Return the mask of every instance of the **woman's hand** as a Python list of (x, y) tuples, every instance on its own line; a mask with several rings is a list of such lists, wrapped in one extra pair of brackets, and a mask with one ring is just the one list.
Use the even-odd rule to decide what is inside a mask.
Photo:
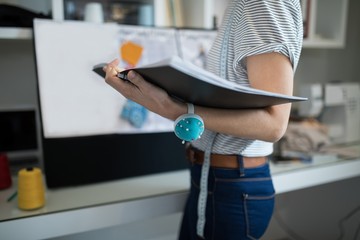
[(126, 98), (131, 100), (145, 107), (149, 110), (158, 114), (166, 118), (174, 120), (182, 114), (186, 113), (186, 105), (175, 100), (170, 97), (167, 92), (160, 88), (144, 80), (142, 76), (137, 73), (133, 70), (129, 71), (127, 75), (129, 81), (122, 80), (117, 77), (117, 73), (121, 72), (124, 69), (118, 68), (119, 60), (115, 59), (102, 69), (106, 72), (105, 81), (116, 90)]

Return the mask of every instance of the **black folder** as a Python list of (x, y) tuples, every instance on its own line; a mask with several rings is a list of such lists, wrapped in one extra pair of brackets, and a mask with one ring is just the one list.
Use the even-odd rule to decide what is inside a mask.
[[(280, 104), (307, 100), (306, 98), (284, 95), (242, 86), (221, 78), (195, 65), (185, 61), (178, 57), (174, 56), (165, 60), (133, 69), (144, 77), (148, 81), (166, 90), (170, 95), (183, 101), (192, 103), (200, 106), (232, 109), (255, 108), (260, 108)], [(105, 78), (105, 74), (102, 68), (106, 64), (102, 63), (94, 66), (93, 71)], [(128, 69), (119, 73), (117, 76), (123, 80), (127, 80), (127, 73), (132, 69)]]

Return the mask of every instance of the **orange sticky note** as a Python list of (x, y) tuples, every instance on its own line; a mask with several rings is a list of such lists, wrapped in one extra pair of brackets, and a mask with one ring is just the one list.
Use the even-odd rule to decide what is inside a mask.
[(137, 44), (130, 41), (126, 42), (121, 46), (121, 58), (125, 61), (134, 66), (136, 66), (138, 63), (141, 57), (143, 49), (143, 47)]

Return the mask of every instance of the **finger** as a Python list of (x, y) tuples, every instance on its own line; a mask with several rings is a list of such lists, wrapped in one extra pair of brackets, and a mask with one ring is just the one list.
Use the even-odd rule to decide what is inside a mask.
[(117, 58), (108, 63), (108, 65), (117, 66), (119, 64), (120, 60)]
[(138, 90), (142, 91), (145, 89), (146, 92), (151, 91), (158, 91), (158, 89), (162, 89), (158, 87), (147, 81), (139, 74), (135, 71), (134, 70), (130, 70), (127, 75), (128, 80), (131, 82), (133, 86), (137, 87)]
[(115, 59), (113, 60), (107, 64), (107, 65), (103, 67), (103, 71), (107, 71), (106, 70), (109, 66), (116, 67), (117, 67), (120, 61), (119, 59)]
[(105, 72), (106, 74), (105, 78), (107, 79), (108, 78), (116, 76), (118, 72), (116, 68), (116, 67), (110, 65), (109, 64), (106, 68)]
[(127, 77), (130, 81), (132, 83), (137, 86), (140, 86), (147, 83), (140, 74), (136, 73), (136, 72), (132, 70), (128, 72)]

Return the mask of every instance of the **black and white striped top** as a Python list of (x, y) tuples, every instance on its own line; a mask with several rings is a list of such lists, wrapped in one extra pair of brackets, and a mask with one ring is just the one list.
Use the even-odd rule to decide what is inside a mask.
[[(288, 57), (292, 63), (294, 72), (298, 63), (302, 46), (303, 34), (303, 25), (300, 5), (299, 0), (232, 0), (229, 5), (224, 16), (223, 21), (213, 45), (209, 53), (207, 61), (207, 70), (241, 85), (249, 86), (249, 82), (245, 60), (247, 56), (272, 52), (278, 52)], [(214, 141), (212, 152), (222, 154), (240, 154), (244, 156), (266, 156), (272, 153), (273, 149), (273, 143), (256, 140), (241, 138), (219, 133)], [(193, 146), (201, 150), (205, 150), (212, 134), (209, 130), (205, 130), (201, 138), (193, 143)]]

